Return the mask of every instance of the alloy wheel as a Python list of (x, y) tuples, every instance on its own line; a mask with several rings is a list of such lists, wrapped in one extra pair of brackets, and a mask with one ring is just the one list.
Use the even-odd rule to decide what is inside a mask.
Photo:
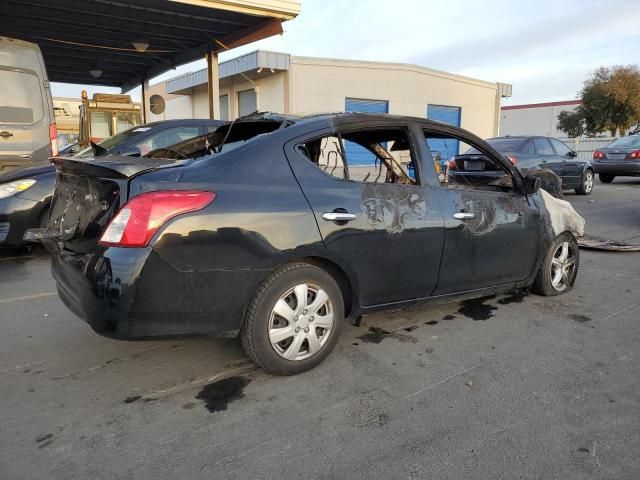
[(570, 242), (565, 241), (558, 246), (553, 256), (550, 273), (552, 287), (557, 291), (563, 291), (571, 286), (572, 279), (574, 278), (574, 272), (576, 264), (576, 253), (573, 246)]
[(276, 353), (287, 360), (296, 361), (303, 360), (317, 354), (327, 342), (331, 334), (334, 324), (334, 309), (329, 295), (317, 285), (302, 283), (286, 291), (277, 301), (271, 312), (268, 329), (269, 340)]
[(588, 170), (585, 174), (583, 184), (584, 189), (586, 193), (590, 193), (593, 187), (594, 181), (594, 176), (592, 172)]

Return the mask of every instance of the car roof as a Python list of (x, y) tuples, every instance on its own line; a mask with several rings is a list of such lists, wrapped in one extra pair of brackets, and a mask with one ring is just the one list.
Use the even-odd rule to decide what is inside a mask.
[(189, 125), (198, 124), (214, 126), (221, 125), (228, 123), (228, 121), (207, 119), (175, 119), (173, 120), (167, 120), (151, 122), (139, 125), (132, 128), (141, 127), (148, 128), (152, 128), (170, 126), (174, 126)]

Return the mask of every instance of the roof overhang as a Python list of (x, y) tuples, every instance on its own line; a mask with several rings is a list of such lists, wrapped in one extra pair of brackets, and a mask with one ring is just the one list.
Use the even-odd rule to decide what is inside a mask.
[[(285, 53), (262, 50), (258, 50), (224, 62), (219, 65), (219, 77), (221, 86), (225, 86), (240, 78), (254, 81), (266, 76), (276, 73), (289, 70), (290, 66), (290, 55)], [(170, 94), (190, 94), (192, 88), (207, 84), (207, 70), (203, 69), (171, 79), (166, 82), (166, 91)]]
[[(0, 4), (0, 35), (21, 39), (39, 44), (45, 60), (50, 81), (120, 87), (124, 92), (149, 79), (181, 65), (204, 57), (207, 52), (220, 52), (282, 33), (282, 21), (294, 18), (300, 12), (300, 1), (285, 0), (84, 0), (3, 0)], [(149, 44), (142, 52), (133, 46), (134, 42)], [(92, 73), (101, 72), (97, 79)]]

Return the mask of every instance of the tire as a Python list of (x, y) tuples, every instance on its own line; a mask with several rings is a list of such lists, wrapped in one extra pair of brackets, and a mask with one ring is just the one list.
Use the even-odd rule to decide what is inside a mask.
[[(281, 375), (293, 375), (312, 369), (318, 365), (329, 355), (336, 344), (344, 317), (344, 302), (340, 288), (332, 276), (321, 268), (303, 263), (294, 263), (283, 266), (268, 277), (260, 287), (248, 307), (240, 334), (244, 350), (255, 363), (270, 373)], [(303, 304), (298, 300), (304, 297)]]
[(615, 175), (601, 173), (600, 172), (599, 177), (600, 182), (605, 183), (610, 183), (615, 179)]
[(589, 195), (593, 192), (594, 178), (594, 173), (592, 169), (587, 169), (582, 173), (581, 183), (579, 187), (575, 189), (576, 194), (583, 195)]
[[(565, 232), (558, 236), (548, 250), (532, 287), (533, 292), (543, 296), (553, 296), (566, 293), (571, 290), (575, 282), (579, 266), (579, 250), (577, 241), (571, 233)], [(566, 243), (568, 251), (566, 259), (562, 259), (562, 248)], [(558, 269), (562, 270), (558, 281), (557, 275)], [(564, 269), (570, 264), (570, 268)]]

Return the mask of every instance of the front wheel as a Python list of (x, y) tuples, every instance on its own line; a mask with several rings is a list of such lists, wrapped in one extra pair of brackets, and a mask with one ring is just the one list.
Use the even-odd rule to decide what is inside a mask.
[(302, 263), (287, 264), (275, 272), (262, 284), (249, 306), (244, 321), (241, 334), (243, 348), (255, 363), (271, 373), (283, 375), (292, 375), (312, 369), (323, 361), (335, 346), (344, 315), (344, 305), (341, 292), (336, 282), (330, 274), (318, 267)]
[(610, 183), (615, 179), (615, 175), (600, 173), (599, 176), (599, 180), (603, 183)]
[(582, 176), (581, 183), (579, 187), (575, 189), (575, 192), (580, 195), (589, 195), (592, 193), (594, 182), (594, 174), (592, 170), (586, 170)]
[(539, 295), (548, 296), (559, 295), (570, 291), (574, 284), (577, 275), (579, 264), (579, 251), (578, 244), (574, 236), (568, 232), (564, 232), (556, 238), (548, 250), (541, 267), (534, 282), (532, 290)]

